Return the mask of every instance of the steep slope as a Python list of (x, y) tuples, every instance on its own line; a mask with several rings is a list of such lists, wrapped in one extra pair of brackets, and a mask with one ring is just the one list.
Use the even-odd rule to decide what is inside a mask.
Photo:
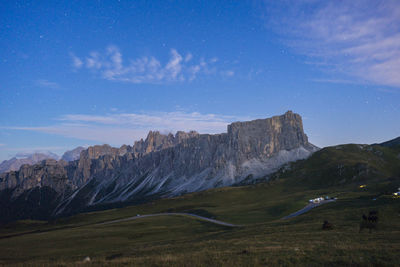
[[(227, 133), (215, 135), (179, 132), (174, 135), (163, 135), (158, 132), (150, 132), (145, 141), (141, 140), (135, 143), (133, 147), (124, 145), (120, 148), (113, 148), (107, 145), (90, 147), (81, 152), (79, 160), (73, 161), (67, 164), (57, 163), (63, 171), (54, 176), (55, 181), (67, 176), (64, 186), (56, 186), (55, 190), (62, 196), (58, 206), (54, 211), (52, 215), (68, 214), (77, 212), (85, 209), (89, 206), (100, 205), (108, 203), (140, 201), (153, 198), (177, 196), (181, 194), (203, 190), (216, 187), (228, 186), (245, 181), (251, 181), (258, 177), (270, 174), (285, 163), (308, 157), (312, 153), (318, 149), (308, 142), (308, 138), (303, 131), (302, 118), (290, 111), (281, 116), (247, 122), (237, 122), (229, 125)], [(0, 188), (14, 190), (13, 197), (17, 197), (23, 192), (36, 186), (46, 186), (39, 177), (32, 175), (28, 177), (17, 172), (0, 176)], [(34, 181), (27, 186), (23, 186), (25, 180)], [(35, 165), (29, 168), (40, 168)], [(46, 168), (46, 162), (41, 168)]]
[(38, 164), (32, 165), (23, 165), (19, 171), (13, 171), (0, 175), (0, 221), (6, 221), (14, 219), (26, 218), (37, 219), (45, 219), (49, 218), (59, 202), (72, 192), (72, 186), (67, 176), (67, 172), (65, 168), (67, 163), (64, 161), (57, 161), (53, 159), (47, 159)]
[[(136, 156), (128, 153), (123, 156), (108, 155), (103, 157), (103, 164), (97, 170), (90, 180), (70, 197), (61, 203), (56, 213), (69, 213), (86, 206), (107, 203), (129, 201), (141, 201), (146, 198), (161, 197), (168, 197), (217, 187), (228, 186), (243, 181), (271, 173), (284, 163), (305, 158), (317, 149), (309, 143), (303, 131), (301, 117), (291, 112), (268, 119), (234, 123), (228, 126), (228, 133), (213, 135), (191, 133), (180, 139), (178, 132), (175, 137), (169, 136), (159, 137), (159, 133), (150, 132), (145, 143), (150, 144), (150, 149), (144, 150)], [(163, 145), (154, 141), (161, 139), (167, 140), (167, 148), (156, 150)], [(175, 145), (169, 145), (177, 139), (181, 140)], [(133, 151), (137, 151), (134, 146)]]

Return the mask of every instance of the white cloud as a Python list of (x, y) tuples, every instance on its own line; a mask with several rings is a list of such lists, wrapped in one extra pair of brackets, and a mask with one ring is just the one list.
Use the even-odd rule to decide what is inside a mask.
[(42, 153), (46, 154), (51, 153), (49, 152), (54, 153), (58, 156), (63, 154), (67, 149), (72, 149), (71, 147), (65, 146), (55, 146), (33, 147), (25, 147), (27, 146), (19, 147), (11, 147), (7, 146), (7, 147), (0, 149), (0, 162), (4, 160), (7, 160), (13, 157), (26, 157), (35, 153)]
[(131, 144), (139, 137), (145, 136), (145, 131), (136, 130), (124, 128), (112, 127), (105, 127), (89, 125), (75, 124), (58, 124), (56, 125), (47, 126), (39, 127), (7, 127), (7, 129), (19, 130), (32, 131), (44, 133), (57, 135), (65, 137), (78, 139), (81, 140), (87, 140), (94, 141), (102, 143), (106, 143), (114, 145)]
[(0, 147), (2, 147), (6, 145), (2, 143), (1, 144), (0, 142)]
[(70, 55), (72, 59), (72, 63), (73, 67), (79, 69), (81, 66), (82, 68), (83, 63), (82, 60), (73, 54), (71, 53)]
[(356, 80), (389, 86), (400, 87), (400, 34), (398, 25), (400, 25), (400, 3), (396, 0), (364, 0), (342, 1), (333, 0), (323, 1), (305, 0), (301, 1), (285, 1), (271, 4), (267, 3), (267, 13), (269, 25), (282, 34), (286, 43), (296, 51), (313, 58), (318, 63), (318, 67), (336, 74), (344, 74)]
[(194, 56), (190, 53), (188, 53), (185, 57), (185, 62), (189, 62), (193, 57)]
[(234, 76), (235, 72), (231, 70), (225, 70), (227, 71), (222, 71), (221, 74), (227, 77), (231, 77)]
[(44, 79), (40, 79), (36, 81), (36, 85), (40, 86), (41, 87), (49, 88), (54, 89), (58, 89), (60, 87), (56, 82), (52, 82)]
[(169, 74), (172, 79), (175, 80), (180, 72), (182, 71), (182, 67), (181, 63), (183, 58), (182, 57), (175, 49), (172, 49), (171, 52), (171, 58), (170, 60), (165, 67), (165, 69)]
[(355, 82), (354, 80), (335, 79), (310, 79), (310, 81), (315, 82), (321, 83), (325, 83), (342, 84), (359, 84), (359, 82)]
[(142, 57), (125, 62), (119, 48), (115, 46), (109, 46), (104, 52), (100, 53), (96, 51), (92, 51), (86, 58), (80, 58), (71, 53), (72, 63), (76, 70), (78, 69), (85, 68), (99, 75), (103, 78), (108, 80), (135, 83), (155, 83), (176, 82), (191, 81), (197, 78), (201, 74), (206, 75), (215, 74), (214, 65), (217, 61), (217, 57), (209, 60), (200, 59), (198, 62), (194, 62), (193, 56), (190, 52), (183, 56), (175, 49), (170, 49), (170, 59), (164, 64), (154, 57)]
[(8, 147), (3, 151), (7, 151), (14, 152), (9, 155), (13, 156), (22, 157), (25, 155), (36, 153), (47, 153), (51, 151), (52, 152), (56, 151), (57, 153), (62, 152), (69, 148), (70, 147), (64, 146), (44, 146), (40, 147)]
[(212, 114), (202, 114), (195, 112), (191, 113), (179, 112), (154, 112), (146, 114), (125, 113), (117, 114), (109, 114), (101, 116), (81, 114), (67, 114), (57, 119), (60, 123), (48, 126), (30, 127), (1, 127), (5, 129), (32, 131), (39, 132), (84, 140), (88, 140), (115, 145), (132, 144), (135, 140), (146, 137), (149, 130), (158, 130), (162, 132), (175, 132), (179, 130), (188, 131), (195, 130), (201, 133), (219, 133), (226, 132), (226, 128), (229, 123), (240, 120), (248, 120), (251, 118), (245, 117), (240, 117)]

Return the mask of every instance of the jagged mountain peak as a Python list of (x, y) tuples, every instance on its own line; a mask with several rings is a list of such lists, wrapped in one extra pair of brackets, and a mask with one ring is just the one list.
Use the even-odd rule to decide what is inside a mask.
[(180, 143), (184, 140), (190, 138), (195, 137), (199, 135), (196, 131), (188, 131), (190, 132), (179, 131), (174, 135), (171, 133), (163, 134), (158, 131), (149, 131), (149, 132), (145, 140), (142, 139), (134, 142), (133, 149), (136, 155), (142, 155), (162, 150), (171, 147), (175, 146)]
[(139, 201), (156, 197), (169, 197), (191, 192), (246, 182), (269, 174), (287, 162), (305, 158), (318, 149), (308, 142), (308, 138), (303, 131), (301, 116), (290, 111), (280, 116), (244, 122), (236, 122), (227, 126), (227, 132), (219, 134), (200, 134), (194, 131), (188, 132), (179, 131), (175, 134), (162, 134), (158, 131), (150, 131), (146, 139), (137, 141), (131, 146), (126, 145), (116, 148), (106, 145), (95, 145), (81, 151), (79, 160), (72, 161), (67, 164), (50, 162), (24, 168), (24, 172), (7, 173), (0, 176), (0, 189), (15, 190), (14, 196), (38, 186), (47, 186), (59, 197), (58, 204), (52, 215), (68, 214), (80, 211), (90, 206), (116, 202)]

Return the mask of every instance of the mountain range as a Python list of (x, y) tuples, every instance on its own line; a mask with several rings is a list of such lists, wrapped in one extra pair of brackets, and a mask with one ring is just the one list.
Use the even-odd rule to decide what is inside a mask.
[(40, 152), (42, 153), (21, 154), (17, 155), (14, 157), (8, 160), (4, 160), (4, 161), (0, 163), (0, 173), (2, 173), (12, 171), (17, 171), (22, 165), (27, 164), (32, 165), (42, 161), (42, 160), (49, 159), (54, 159), (58, 160), (59, 156), (53, 153), (49, 152)]
[(60, 159), (68, 162), (71, 161), (78, 160), (80, 156), (80, 152), (86, 148), (80, 146), (72, 150), (67, 151), (60, 157), (56, 154), (49, 151), (45, 152), (39, 152), (31, 153), (19, 154), (12, 158), (8, 160), (4, 160), (4, 161), (0, 163), (0, 173), (3, 173), (11, 171), (18, 171), (23, 164), (33, 165), (42, 161), (46, 159), (53, 159), (58, 160)]
[[(228, 125), (226, 133), (216, 134), (200, 134), (195, 131), (164, 135), (157, 131), (150, 131), (146, 139), (135, 142), (133, 146), (124, 145), (119, 148), (114, 148), (108, 145), (97, 145), (86, 149), (78, 148), (74, 151), (64, 154), (63, 159), (73, 159), (69, 162), (63, 160), (47, 159), (32, 165), (22, 165), (18, 171), (11, 171), (0, 175), (0, 188), (1, 214), (3, 218), (36, 218), (45, 219), (55, 216), (72, 214), (95, 207), (119, 203), (129, 203), (140, 202), (156, 198), (172, 197), (191, 192), (244, 183), (251, 183), (258, 178), (271, 174), (284, 164), (288, 162), (306, 158), (319, 149), (310, 143), (304, 131), (301, 116), (288, 110), (284, 115), (244, 122), (236, 122)], [(80, 149), (79, 160), (77, 155)]]

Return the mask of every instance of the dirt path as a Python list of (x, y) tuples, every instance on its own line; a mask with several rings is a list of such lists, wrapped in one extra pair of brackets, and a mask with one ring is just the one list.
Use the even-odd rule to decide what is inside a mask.
[(219, 225), (230, 227), (241, 227), (241, 225), (237, 225), (225, 222), (212, 219), (194, 214), (186, 213), (159, 213), (155, 214), (152, 214), (135, 216), (122, 219), (115, 220), (101, 223), (95, 225), (104, 225), (121, 222), (129, 221), (148, 217), (163, 216), (186, 216), (193, 217), (200, 220), (210, 222)]
[(300, 210), (282, 218), (283, 220), (298, 216), (299, 215), (300, 215), (307, 212), (312, 209), (321, 205), (332, 202), (337, 201), (334, 199), (330, 199), (328, 200), (324, 200), (318, 203), (311, 203), (307, 205), (303, 208)]

